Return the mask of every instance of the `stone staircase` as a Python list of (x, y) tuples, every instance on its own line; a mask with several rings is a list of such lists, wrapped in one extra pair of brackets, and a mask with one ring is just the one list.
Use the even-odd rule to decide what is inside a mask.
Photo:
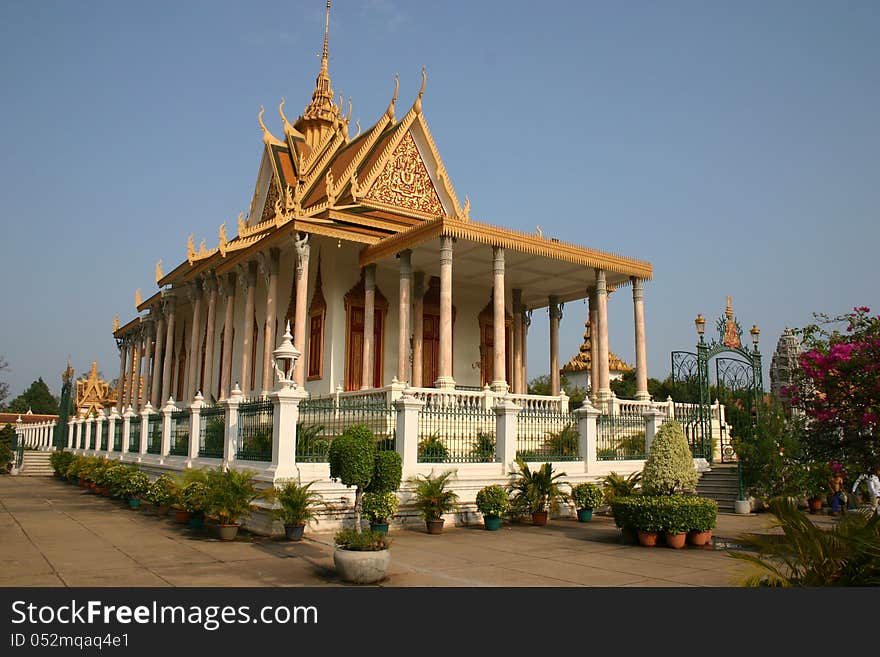
[(734, 503), (738, 498), (739, 488), (737, 468), (736, 464), (714, 464), (710, 470), (703, 473), (697, 485), (697, 491), (698, 495), (716, 500), (720, 512), (734, 512)]
[(54, 471), (50, 463), (50, 457), (52, 452), (32, 450), (25, 450), (23, 453), (22, 464), (18, 471), (18, 476), (52, 476)]

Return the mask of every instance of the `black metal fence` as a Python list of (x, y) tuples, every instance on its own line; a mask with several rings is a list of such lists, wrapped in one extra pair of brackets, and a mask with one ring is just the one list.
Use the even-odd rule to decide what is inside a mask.
[(241, 460), (260, 461), (270, 461), (272, 456), (274, 403), (270, 400), (262, 399), (244, 401), (239, 405), (238, 414), (238, 437), (236, 458)]
[(597, 419), (597, 433), (596, 452), (597, 460), (605, 461), (645, 459), (646, 420), (639, 415), (619, 414), (602, 414)]
[(573, 413), (555, 411), (548, 409), (524, 409), (517, 414), (517, 456), (526, 461), (575, 461), (581, 458), (579, 447), (579, 436), (577, 420)]
[(179, 456), (188, 456), (189, 452), (190, 422), (190, 410), (179, 410), (171, 412), (170, 421), (170, 441), (169, 454)]
[(162, 417), (160, 413), (152, 413), (148, 415), (148, 430), (147, 453), (152, 454), (161, 454), (162, 427)]
[(141, 430), (141, 418), (137, 416), (130, 418), (129, 427), (129, 440), (128, 451), (131, 453), (136, 453), (140, 452)]
[(419, 426), (418, 461), (428, 463), (462, 463), (493, 462), (497, 460), (495, 444), (496, 415), (493, 411), (476, 406), (435, 406), (427, 405), (419, 412)]
[(200, 414), (199, 439), (199, 447), (198, 456), (204, 458), (223, 458), (225, 437), (225, 406), (219, 405), (202, 407)]
[(384, 398), (375, 397), (347, 396), (332, 395), (327, 397), (313, 398), (303, 401), (299, 406), (299, 420), (297, 424), (296, 461), (301, 462), (327, 462), (330, 444), (338, 436), (351, 426), (360, 425), (366, 426), (373, 432), (380, 450), (394, 450), (396, 439), (396, 410), (388, 405)]

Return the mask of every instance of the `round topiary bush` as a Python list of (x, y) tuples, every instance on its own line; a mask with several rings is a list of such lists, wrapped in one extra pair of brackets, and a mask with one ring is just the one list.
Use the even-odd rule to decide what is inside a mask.
[(648, 495), (668, 495), (693, 490), (696, 486), (699, 477), (693, 462), (693, 457), (682, 427), (679, 422), (671, 420), (664, 423), (658, 431), (650, 448), (650, 453), (645, 463), (642, 474), (642, 484), (643, 492)]
[(572, 487), (571, 497), (576, 509), (594, 509), (602, 503), (604, 496), (602, 489), (597, 484), (589, 482), (585, 482)]
[(479, 490), (476, 496), (476, 505), (479, 511), (485, 515), (501, 517), (510, 509), (510, 503), (507, 491), (501, 485), (489, 485)]

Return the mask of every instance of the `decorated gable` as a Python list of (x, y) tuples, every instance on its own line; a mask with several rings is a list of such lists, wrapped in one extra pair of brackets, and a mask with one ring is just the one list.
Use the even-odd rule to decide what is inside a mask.
[(439, 197), (411, 133), (407, 132), (396, 148), (364, 198), (384, 205), (399, 207), (437, 216), (444, 213)]

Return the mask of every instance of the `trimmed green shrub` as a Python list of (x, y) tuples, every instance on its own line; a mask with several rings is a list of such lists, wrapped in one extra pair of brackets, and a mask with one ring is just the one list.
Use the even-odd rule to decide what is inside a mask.
[(72, 452), (64, 451), (55, 451), (50, 456), (50, 463), (55, 473), (63, 476), (71, 462), (74, 460), (75, 456)]
[(679, 422), (671, 420), (664, 423), (658, 431), (651, 445), (650, 453), (643, 468), (642, 484), (645, 493), (649, 495), (668, 495), (693, 490), (696, 486), (699, 476), (694, 466), (693, 457), (682, 427)]
[(594, 509), (602, 503), (604, 497), (602, 489), (596, 483), (586, 482), (572, 487), (571, 497), (574, 504), (577, 509)]
[(510, 508), (510, 502), (507, 491), (501, 485), (490, 485), (479, 490), (476, 496), (476, 506), (481, 513), (487, 516), (503, 516)]
[(375, 452), (375, 464), (373, 476), (366, 490), (369, 493), (392, 493), (398, 490), (400, 486), (402, 475), (402, 460), (400, 455), (395, 451), (384, 450)]
[(368, 492), (364, 494), (363, 503), (363, 511), (370, 519), (374, 523), (386, 523), (397, 511), (399, 507), (399, 501), (395, 492)]
[(377, 531), (370, 531), (360, 532), (354, 529), (340, 530), (335, 536), (334, 541), (337, 547), (344, 550), (359, 551), (375, 551), (387, 549), (390, 544), (390, 540), (385, 533)]
[(133, 468), (128, 470), (127, 475), (122, 481), (120, 487), (120, 494), (127, 499), (134, 499), (143, 497), (147, 491), (150, 485), (150, 480), (146, 473)]
[(146, 493), (146, 499), (151, 503), (159, 507), (168, 507), (177, 499), (178, 493), (176, 485), (172, 479), (166, 475), (160, 475), (149, 487)]
[(616, 525), (621, 528), (628, 528), (646, 531), (666, 531), (676, 533), (692, 531), (703, 531), (714, 528), (717, 516), (717, 504), (714, 500), (693, 496), (672, 495), (668, 496), (643, 496), (617, 497), (612, 501), (611, 506)]

